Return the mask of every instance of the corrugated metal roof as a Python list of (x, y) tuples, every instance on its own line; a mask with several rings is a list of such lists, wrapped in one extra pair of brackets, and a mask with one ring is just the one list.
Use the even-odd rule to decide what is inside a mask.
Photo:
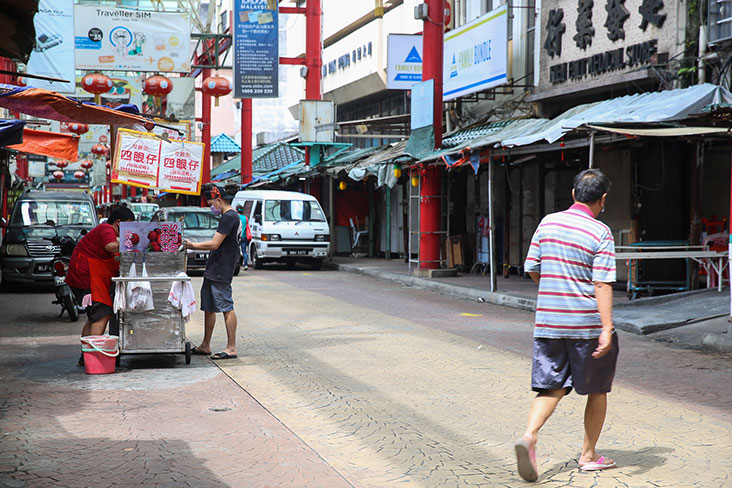
[(241, 151), (241, 147), (229, 136), (227, 134), (221, 133), (214, 137), (211, 142), (211, 153), (237, 153)]
[[(253, 161), (253, 176), (263, 175), (287, 166), (304, 158), (304, 151), (285, 143), (277, 143), (269, 145), (255, 148), (252, 153)], [(241, 165), (241, 156), (239, 155), (215, 168), (211, 172), (212, 178), (218, 175), (234, 170), (235, 174), (229, 177), (235, 176), (238, 179)]]

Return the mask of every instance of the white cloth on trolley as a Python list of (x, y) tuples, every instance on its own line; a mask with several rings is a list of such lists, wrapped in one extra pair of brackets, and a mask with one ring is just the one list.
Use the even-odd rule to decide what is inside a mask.
[[(196, 311), (197, 307), (193, 286), (189, 280), (183, 281), (173, 281), (168, 298), (169, 302), (177, 309), (181, 310), (182, 315), (187, 323), (191, 315)], [(182, 272), (176, 276), (187, 278), (186, 274)]]

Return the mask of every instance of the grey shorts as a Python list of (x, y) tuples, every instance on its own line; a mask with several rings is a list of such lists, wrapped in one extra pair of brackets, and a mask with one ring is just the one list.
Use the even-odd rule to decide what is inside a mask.
[(535, 338), (534, 343), (532, 370), (532, 389), (537, 392), (567, 388), (567, 395), (574, 387), (579, 394), (602, 393), (610, 392), (615, 372), (619, 349), (618, 334), (614, 332), (612, 340), (612, 348), (607, 354), (600, 358), (596, 359), (591, 356), (598, 344), (598, 339), (557, 339)]
[(234, 304), (232, 296), (232, 290), (231, 283), (216, 281), (212, 281), (204, 278), (201, 290), (201, 299), (200, 310), (207, 312), (228, 312), (234, 310)]

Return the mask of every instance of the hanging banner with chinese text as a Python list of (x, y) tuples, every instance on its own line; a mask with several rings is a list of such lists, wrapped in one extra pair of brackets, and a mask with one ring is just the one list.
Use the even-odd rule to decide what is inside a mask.
[(234, 98), (278, 98), (278, 78), (279, 56), (278, 33), (278, 9), (277, 2), (270, 0), (234, 0)]
[(141, 187), (150, 187), (171, 193), (200, 194), (203, 153), (204, 144), (186, 141), (166, 141), (153, 134), (125, 129), (118, 129), (111, 177), (113, 183), (121, 183)]

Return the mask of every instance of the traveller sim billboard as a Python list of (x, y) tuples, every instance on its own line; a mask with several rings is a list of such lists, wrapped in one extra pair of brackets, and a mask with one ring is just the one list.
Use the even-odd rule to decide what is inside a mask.
[(503, 84), (507, 81), (507, 34), (508, 22), (507, 5), (503, 5), (471, 22), (445, 34), (443, 69), (443, 99), (448, 100)]

